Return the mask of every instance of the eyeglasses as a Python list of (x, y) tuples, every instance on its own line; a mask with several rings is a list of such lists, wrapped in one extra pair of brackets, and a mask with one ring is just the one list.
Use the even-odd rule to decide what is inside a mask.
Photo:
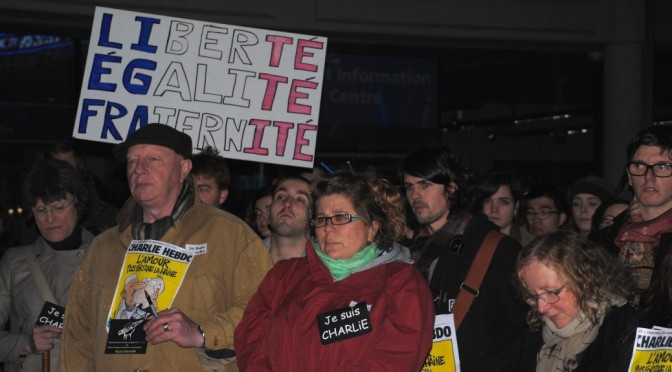
[(315, 218), (310, 221), (311, 226), (317, 228), (325, 227), (327, 225), (327, 221), (330, 221), (332, 225), (344, 225), (350, 223), (354, 221), (361, 220), (364, 218), (356, 215), (346, 214), (338, 214), (333, 216), (329, 217), (324, 216)]
[(541, 210), (540, 212), (528, 211), (526, 213), (526, 217), (529, 219), (539, 218), (541, 220), (547, 220), (554, 214), (560, 214), (560, 212), (558, 211)]
[(62, 202), (60, 203), (56, 203), (51, 205), (47, 205), (39, 207), (33, 207), (32, 210), (34, 215), (38, 217), (42, 217), (46, 216), (48, 211), (55, 215), (62, 215), (68, 207), (74, 203), (74, 199), (67, 204)]
[(645, 163), (639, 162), (631, 162), (627, 163), (627, 172), (632, 176), (645, 176), (650, 168), (656, 177), (663, 178), (672, 177), (672, 163), (659, 163), (651, 165)]
[(547, 291), (540, 294), (529, 297), (528, 301), (532, 304), (537, 304), (540, 299), (548, 304), (553, 304), (557, 303), (560, 299), (559, 294), (564, 290), (566, 283), (556, 290), (552, 291)]

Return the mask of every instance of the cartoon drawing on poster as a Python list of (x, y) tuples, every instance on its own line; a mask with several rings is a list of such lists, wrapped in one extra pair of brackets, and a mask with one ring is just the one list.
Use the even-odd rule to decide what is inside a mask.
[(74, 138), (118, 144), (140, 127), (150, 123), (166, 124), (191, 136), (195, 152), (208, 146), (216, 148), (223, 157), (303, 167), (313, 167), (326, 53), (327, 38), (222, 24), (97, 7), (95, 14), (81, 92), (73, 134)]
[(434, 328), (432, 349), (426, 359), (421, 372), (460, 372), (460, 365), (458, 348), (453, 314), (442, 314), (436, 315)]
[(202, 243), (197, 250), (192, 247), (183, 248), (165, 242), (154, 240), (133, 240), (128, 247), (120, 273), (108, 318), (108, 338), (106, 346), (106, 354), (121, 354), (144, 353), (147, 345), (142, 325), (145, 320), (152, 317), (157, 317), (160, 311), (170, 308), (193, 258), (201, 252), (207, 251), (207, 247)]

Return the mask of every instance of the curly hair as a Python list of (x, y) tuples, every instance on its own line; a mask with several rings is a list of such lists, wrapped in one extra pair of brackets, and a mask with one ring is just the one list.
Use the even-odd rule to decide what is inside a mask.
[(578, 311), (586, 315), (591, 324), (598, 324), (601, 307), (615, 298), (621, 298), (632, 301), (635, 292), (634, 281), (623, 264), (613, 257), (604, 249), (576, 232), (568, 230), (559, 230), (552, 233), (539, 236), (524, 248), (519, 254), (516, 267), (517, 277), (516, 283), (519, 292), (531, 308), (528, 313), (528, 323), (532, 329), (538, 329), (542, 323), (542, 315), (537, 310), (536, 303), (525, 286), (522, 276), (523, 267), (535, 262), (545, 265), (557, 273), (558, 277), (566, 283), (565, 288), (577, 298)]
[(22, 194), (23, 203), (26, 208), (33, 208), (36, 204), (38, 199), (41, 199), (43, 203), (47, 204), (66, 199), (68, 193), (74, 197), (79, 219), (88, 211), (89, 193), (76, 169), (66, 162), (61, 160), (51, 159), (46, 160), (36, 163), (27, 173), (24, 179)]
[(406, 228), (406, 221), (404, 213), (404, 201), (397, 188), (392, 185), (389, 181), (381, 177), (374, 171), (369, 170), (365, 172), (356, 174), (351, 172), (341, 171), (326, 175), (316, 180), (313, 185), (313, 215), (316, 215), (316, 207), (321, 197), (332, 195), (342, 195), (349, 199), (353, 204), (358, 215), (362, 216), (365, 223), (370, 224), (374, 221), (378, 222), (380, 227), (374, 239), (379, 248), (382, 249), (403, 238)]

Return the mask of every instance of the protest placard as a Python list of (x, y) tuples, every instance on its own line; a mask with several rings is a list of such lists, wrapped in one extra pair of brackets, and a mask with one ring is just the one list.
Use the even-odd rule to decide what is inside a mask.
[(422, 368), (422, 372), (460, 372), (460, 365), (458, 348), (455, 330), (454, 318), (453, 314), (440, 314), (435, 317), (432, 348)]
[(655, 327), (654, 329), (642, 328), (638, 328), (633, 346), (633, 353), (628, 372), (672, 372), (672, 329)]
[(209, 145), (216, 148), (223, 157), (312, 168), (315, 150), (327, 43), (327, 38), (314, 36), (213, 23), (98, 7), (95, 14), (86, 64), (73, 134), (74, 138), (111, 143), (121, 142), (141, 126), (151, 123), (167, 124), (191, 136), (195, 153)]
[(120, 273), (108, 318), (108, 340), (105, 353), (116, 354), (145, 353), (146, 343), (144, 339), (144, 332), (140, 328), (145, 319), (158, 316), (158, 312), (170, 308), (194, 256), (202, 252), (198, 250), (179, 247), (165, 242), (154, 240), (133, 240), (129, 246)]

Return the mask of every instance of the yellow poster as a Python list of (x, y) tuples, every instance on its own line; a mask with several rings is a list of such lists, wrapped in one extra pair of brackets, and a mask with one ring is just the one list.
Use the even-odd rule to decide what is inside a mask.
[(129, 245), (120, 274), (109, 314), (108, 319), (144, 319), (155, 315), (160, 311), (170, 308), (195, 252), (164, 242), (153, 240), (135, 240)]
[(628, 371), (633, 372), (672, 372), (672, 329), (654, 327), (653, 329), (643, 328), (638, 328), (635, 341), (633, 347), (633, 356)]
[(441, 314), (436, 316), (434, 330), (432, 348), (422, 368), (422, 372), (460, 372), (459, 356), (455, 331), (454, 320), (453, 314)]

